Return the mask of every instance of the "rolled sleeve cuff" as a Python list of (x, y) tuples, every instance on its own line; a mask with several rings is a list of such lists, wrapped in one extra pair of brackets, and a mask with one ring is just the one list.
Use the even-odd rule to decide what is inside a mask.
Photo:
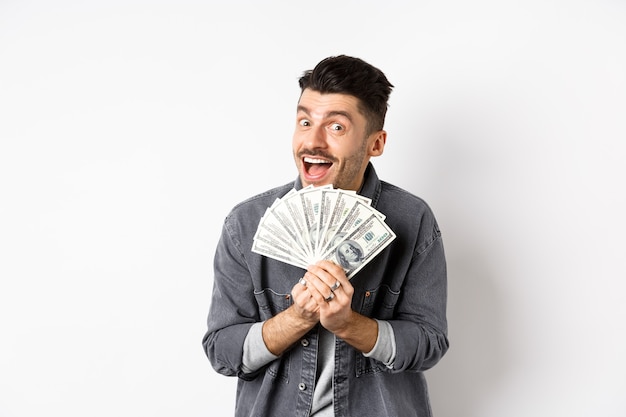
[(383, 363), (388, 368), (393, 368), (393, 364), (396, 356), (396, 350), (395, 335), (391, 324), (387, 321), (375, 319), (378, 323), (378, 334), (376, 343), (371, 351), (363, 354), (366, 357), (370, 357)]
[(263, 322), (259, 322), (251, 326), (244, 341), (241, 371), (245, 373), (252, 373), (269, 363), (278, 358), (268, 350), (263, 339), (262, 332)]

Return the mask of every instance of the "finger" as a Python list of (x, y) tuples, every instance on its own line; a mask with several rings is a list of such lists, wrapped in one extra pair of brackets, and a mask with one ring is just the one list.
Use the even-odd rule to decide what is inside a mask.
[(339, 288), (335, 292), (339, 290), (343, 290), (351, 297), (354, 291), (354, 289), (351, 283), (349, 278), (345, 274), (345, 272), (342, 267), (332, 262), (328, 261), (319, 261), (318, 266), (330, 272), (336, 278), (339, 283)]
[(316, 266), (326, 271), (330, 274), (337, 280), (341, 283), (339, 285), (346, 284), (350, 281), (349, 280), (346, 275), (344, 270), (341, 266), (336, 264), (333, 262), (326, 260), (317, 262)]
[[(300, 281), (292, 287), (291, 295), (293, 302), (302, 308), (310, 301), (311, 295), (306, 286), (300, 283)], [(300, 279), (303, 280), (304, 278)]]
[[(311, 299), (319, 306), (323, 305), (326, 301), (326, 300), (332, 292), (323, 284), (318, 283), (322, 281), (316, 281), (318, 286), (310, 285), (308, 290), (311, 295)], [(323, 286), (326, 288), (317, 288)]]
[[(342, 275), (343, 271), (340, 267), (339, 270), (332, 268), (325, 268), (326, 265), (313, 265), (308, 268), (308, 273), (312, 274), (321, 280), (329, 289), (334, 286), (335, 288), (341, 284), (336, 284), (338, 280), (335, 274)], [(329, 264), (332, 265), (332, 263)]]
[(294, 306), (299, 315), (304, 318), (308, 320), (319, 320), (319, 313), (320, 309), (318, 304), (316, 300), (312, 298), (311, 294), (306, 287), (296, 284), (292, 293), (292, 297)]
[(301, 309), (311, 316), (318, 315), (319, 313), (319, 306), (317, 302), (314, 298), (309, 295), (308, 296), (302, 303), (301, 308)]
[(301, 292), (293, 292), (292, 295), (293, 301), (296, 305), (298, 308), (305, 309), (307, 305), (311, 298), (310, 294), (308, 292), (304, 291), (299, 291)]
[(311, 275), (317, 275), (324, 283), (324, 285), (328, 287), (328, 289), (317, 287), (324, 297), (326, 299), (329, 295), (328, 291), (332, 291), (337, 295), (345, 293), (346, 297), (342, 297), (342, 305), (350, 301), (353, 292), (353, 288), (346, 276), (343, 268), (331, 262), (325, 261), (327, 262), (322, 262), (309, 268)]
[[(308, 283), (307, 288), (315, 300), (320, 304), (325, 302), (334, 296), (330, 288), (334, 283), (331, 276), (323, 270), (318, 268), (313, 268), (313, 271), (308, 271), (305, 275)], [(327, 282), (331, 282), (330, 286)]]
[[(291, 290), (291, 294), (294, 299), (300, 294), (306, 290), (306, 287), (301, 284), (300, 281), (294, 285)], [(301, 280), (304, 279), (303, 277)]]

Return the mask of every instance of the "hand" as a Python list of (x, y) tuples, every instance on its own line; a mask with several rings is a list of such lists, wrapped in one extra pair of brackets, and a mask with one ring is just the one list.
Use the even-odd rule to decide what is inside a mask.
[(291, 294), (293, 301), (294, 312), (302, 319), (310, 323), (316, 324), (319, 320), (320, 309), (318, 304), (311, 294), (307, 287), (308, 287), (308, 283), (304, 277), (292, 288)]
[(293, 286), (291, 293), (293, 304), (287, 309), (264, 322), (262, 329), (262, 334), (264, 342), (269, 351), (277, 356), (281, 354), (303, 336), (319, 322), (320, 309), (318, 304), (312, 297), (303, 279)]
[(309, 266), (307, 272), (303, 277), (306, 282), (306, 287), (307, 291), (318, 307), (319, 320), (322, 326), (334, 334), (341, 333), (349, 327), (353, 312), (351, 308), (352, 297), (354, 292), (353, 287), (344, 272), (343, 268), (330, 261), (321, 261), (316, 264)]

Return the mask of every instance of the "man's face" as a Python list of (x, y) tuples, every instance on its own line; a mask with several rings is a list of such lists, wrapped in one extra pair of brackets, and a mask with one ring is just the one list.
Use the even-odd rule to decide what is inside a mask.
[(292, 145), (294, 157), (303, 186), (313, 185), (317, 186), (332, 184), (336, 188), (358, 191), (362, 183), (363, 175), (370, 157), (382, 154), (387, 134), (381, 130), (367, 135), (367, 119), (358, 109), (358, 99), (350, 95), (340, 94), (323, 94), (306, 88), (299, 99), (296, 124)]
[(350, 262), (354, 262), (354, 261), (358, 260), (359, 255), (356, 251), (351, 245), (347, 244), (343, 244), (341, 248), (339, 249), (340, 251), (344, 256), (344, 258)]

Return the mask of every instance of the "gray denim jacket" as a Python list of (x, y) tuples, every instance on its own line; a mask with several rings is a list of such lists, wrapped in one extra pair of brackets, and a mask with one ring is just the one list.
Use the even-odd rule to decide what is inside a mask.
[[(431, 416), (426, 382), (422, 371), (429, 369), (441, 359), (448, 349), (446, 310), (447, 289), (446, 266), (441, 234), (433, 214), (423, 200), (397, 187), (378, 179), (374, 167), (369, 164), (360, 194), (372, 199), (372, 205), (386, 216), (385, 221), (398, 237), (351, 279), (355, 290), (351, 307), (363, 315), (388, 321), (393, 327), (396, 346), (396, 357), (392, 368), (362, 354), (338, 338), (335, 347), (335, 367), (333, 380), (335, 417), (394, 417)], [(213, 291), (208, 318), (208, 328), (203, 340), (204, 349), (214, 369), (223, 375), (239, 377), (236, 399), (235, 417), (309, 417), (315, 380), (318, 340), (318, 328), (314, 329), (279, 358), (253, 374), (246, 374), (241, 371), (244, 341), (252, 324), (270, 318), (290, 306), (292, 287), (304, 273), (302, 269), (251, 252), (253, 237), (266, 208), (293, 188), (300, 189), (302, 183), (298, 180), (258, 195), (238, 204), (225, 219), (222, 234), (215, 253)]]

